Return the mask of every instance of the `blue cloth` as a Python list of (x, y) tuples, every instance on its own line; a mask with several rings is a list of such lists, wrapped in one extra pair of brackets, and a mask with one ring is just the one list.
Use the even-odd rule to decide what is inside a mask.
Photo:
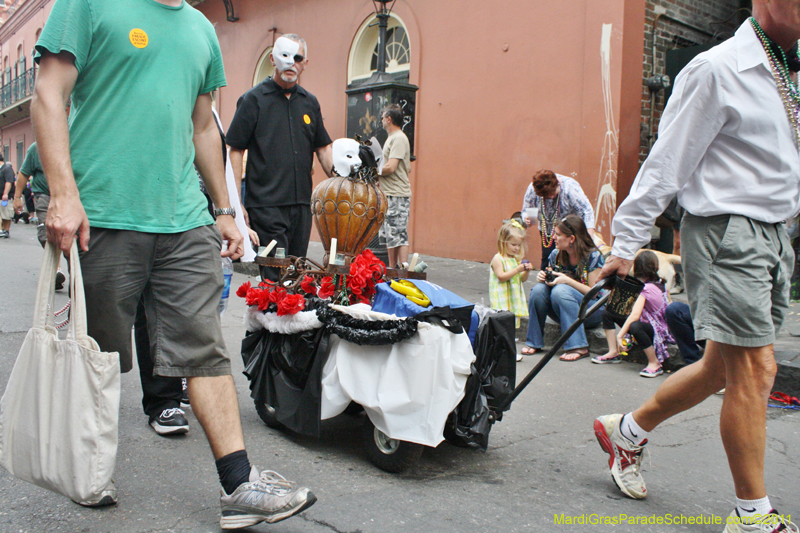
[[(526, 342), (527, 346), (539, 349), (544, 348), (544, 340), (543, 335), (546, 317), (548, 316), (560, 323), (562, 336), (577, 319), (579, 310), (584, 295), (572, 287), (562, 284), (551, 287), (544, 283), (538, 283), (531, 291), (528, 305), (530, 315)], [(588, 317), (584, 324), (575, 331), (566, 342), (563, 347), (565, 351), (589, 347), (584, 328), (592, 328), (601, 325), (603, 307), (595, 313)]]
[[(431, 305), (426, 308), (414, 303), (403, 295), (392, 289), (388, 283), (380, 283), (376, 285), (376, 293), (372, 306), (373, 311), (389, 314), (393, 314), (399, 317), (414, 316), (418, 313), (438, 307), (444, 307), (448, 306), (452, 309), (475, 306), (474, 304), (444, 288), (432, 283), (422, 280), (409, 280), (421, 290), (431, 301)], [(475, 345), (475, 337), (479, 323), (478, 313), (472, 310), (470, 324), (463, 324), (474, 349)]]
[(702, 356), (699, 345), (695, 340), (693, 324), (690, 308), (687, 304), (680, 302), (672, 302), (667, 308), (665, 312), (665, 319), (668, 327), (681, 353), (686, 364), (691, 364), (699, 360)]

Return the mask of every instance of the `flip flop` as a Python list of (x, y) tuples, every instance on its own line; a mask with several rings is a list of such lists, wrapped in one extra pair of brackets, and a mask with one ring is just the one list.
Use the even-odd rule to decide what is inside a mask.
[[(560, 360), (566, 362), (574, 362), (584, 358), (589, 357), (589, 352), (582, 353), (574, 351), (570, 352), (566, 352), (559, 357)], [(565, 358), (565, 356), (570, 355), (574, 355), (575, 353), (579, 356), (575, 358)]]
[(617, 355), (613, 357), (594, 357), (591, 359), (592, 363), (601, 364), (616, 364), (622, 362), (621, 355)]
[(521, 354), (524, 355), (528, 356), (536, 354), (536, 353), (538, 349), (527, 346), (524, 346), (521, 350)]

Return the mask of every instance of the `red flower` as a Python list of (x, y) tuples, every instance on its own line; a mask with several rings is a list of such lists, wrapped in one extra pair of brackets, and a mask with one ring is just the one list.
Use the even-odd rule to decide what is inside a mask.
[(301, 288), (306, 294), (315, 295), (317, 294), (317, 290), (316, 286), (312, 277), (307, 275), (301, 283)]
[(319, 298), (324, 299), (331, 297), (334, 294), (335, 288), (332, 277), (327, 276), (321, 279), (320, 287), (317, 294)]
[(270, 289), (274, 288), (277, 284), (276, 283), (269, 280), (264, 280), (259, 283), (258, 287), (265, 289)]
[[(247, 306), (255, 305), (258, 303), (260, 295), (263, 291), (256, 288), (249, 288), (246, 293), (245, 297)], [(237, 293), (238, 295), (238, 290)]]
[(256, 302), (259, 310), (262, 311), (266, 311), (270, 304), (270, 295), (269, 291), (265, 290), (257, 290), (257, 298)]
[(277, 315), (281, 316), (289, 314), (295, 314), (304, 308), (305, 304), (305, 300), (302, 295), (298, 294), (286, 295), (284, 292), (284, 297), (278, 302), (277, 309)]
[(242, 298), (246, 297), (248, 291), (251, 287), (251, 283), (248, 281), (240, 286), (237, 290), (236, 293), (237, 296)]
[(279, 287), (269, 293), (269, 301), (278, 304), (285, 298), (287, 297), (287, 292), (285, 288)]

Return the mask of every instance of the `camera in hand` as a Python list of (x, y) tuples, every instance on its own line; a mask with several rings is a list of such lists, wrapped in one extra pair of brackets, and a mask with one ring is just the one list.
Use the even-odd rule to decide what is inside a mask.
[(545, 282), (550, 283), (554, 282), (556, 278), (555, 274), (551, 271), (546, 271), (545, 274)]

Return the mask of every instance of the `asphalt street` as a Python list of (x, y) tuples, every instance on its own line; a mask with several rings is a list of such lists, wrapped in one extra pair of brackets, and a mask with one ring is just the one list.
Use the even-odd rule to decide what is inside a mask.
[[(398, 476), (380, 471), (367, 461), (362, 444), (361, 419), (347, 414), (325, 423), (322, 439), (316, 440), (266, 428), (254, 410), (238, 349), (243, 335), (244, 302), (233, 295), (222, 324), (233, 364), (248, 452), (252, 462), (310, 486), (320, 501), (298, 517), (273, 525), (262, 524), (246, 530), (254, 532), (379, 532), (546, 531), (693, 532), (722, 531), (724, 525), (699, 525), (688, 522), (723, 520), (733, 508), (733, 487), (718, 432), (718, 416), (723, 397), (714, 395), (690, 411), (668, 421), (652, 433), (643, 469), (650, 496), (638, 502), (622, 496), (611, 481), (607, 459), (594, 438), (591, 424), (597, 415), (630, 410), (652, 394), (665, 378), (640, 379), (637, 365), (593, 365), (586, 359), (572, 364), (553, 360), (516, 401), (502, 421), (494, 426), (486, 454), (445, 444), (426, 451), (415, 468)], [(138, 368), (122, 377), (118, 460), (114, 478), (119, 491), (119, 505), (103, 509), (85, 509), (65, 498), (16, 479), (0, 470), (0, 532), (122, 532), (219, 532), (219, 486), (213, 460), (199, 424), (187, 407), (191, 430), (185, 437), (165, 438), (155, 435), (142, 411)], [(12, 225), (10, 239), (0, 241), (0, 386), (4, 387), (23, 339), (32, 321), (32, 307), (42, 254), (33, 226)], [(773, 505), (783, 512), (800, 514), (800, 453), (800, 412), (774, 409), (769, 412), (766, 470), (767, 485)], [(475, 302), (488, 301), (488, 264), (425, 257), (431, 280)], [(518, 365), (518, 378), (532, 368), (538, 357), (528, 357)], [(606, 519), (623, 519), (620, 525), (591, 524)], [(234, 289), (249, 278), (235, 273)], [(657, 524), (658, 519), (679, 524)], [(61, 293), (56, 304), (67, 300)]]

